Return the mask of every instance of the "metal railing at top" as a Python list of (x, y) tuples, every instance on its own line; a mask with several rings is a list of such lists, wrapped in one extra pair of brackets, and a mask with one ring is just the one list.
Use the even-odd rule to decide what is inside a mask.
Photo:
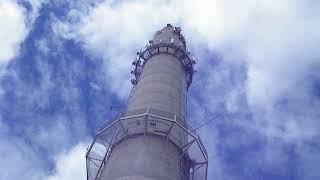
[(192, 57), (190, 57), (190, 53), (184, 50), (183, 48), (172, 43), (155, 43), (148, 46), (147, 46), (145, 50), (137, 53), (139, 55), (138, 56), (133, 63), (132, 63), (135, 67), (132, 73), (135, 77), (136, 78), (131, 81), (135, 86), (139, 80), (140, 75), (142, 70), (144, 66), (150, 58), (156, 55), (161, 54), (169, 54), (177, 58), (185, 68), (187, 89), (188, 89), (192, 82), (194, 71), (195, 73), (195, 69), (194, 67), (195, 63), (195, 59)]

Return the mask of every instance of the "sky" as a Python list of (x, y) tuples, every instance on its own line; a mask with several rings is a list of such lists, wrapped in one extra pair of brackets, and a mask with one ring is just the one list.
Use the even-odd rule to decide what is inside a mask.
[(85, 153), (92, 140), (97, 129), (117, 113), (117, 108), (110, 109), (110, 106), (120, 107), (124, 105), (132, 87), (130, 83), (132, 68), (131, 64), (136, 52), (142, 49), (155, 32), (169, 23), (181, 27), (189, 48), (197, 62), (197, 72), (188, 93), (188, 121), (191, 126), (196, 127), (217, 115), (221, 117), (198, 130), (209, 153), (209, 170), (208, 179), (235, 180), (311, 180), (320, 179), (320, 52), (318, 48), (320, 41), (320, 2), (315, 0), (259, 0), (173, 0), (81, 0), (77, 1), (55, 0), (0, 0), (0, 158), (0, 180), (86, 180)]

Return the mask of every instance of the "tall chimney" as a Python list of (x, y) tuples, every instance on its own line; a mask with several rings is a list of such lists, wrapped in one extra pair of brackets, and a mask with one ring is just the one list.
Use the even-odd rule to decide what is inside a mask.
[(185, 39), (181, 33), (180, 27), (175, 27), (169, 24), (158, 32), (157, 31), (144, 50), (137, 53), (137, 58), (133, 61), (134, 69), (131, 73), (135, 76), (132, 80), (133, 88), (125, 109), (113, 120), (109, 120), (98, 132), (94, 141), (89, 148), (86, 156), (87, 160), (87, 180), (93, 180), (198, 180), (207, 179), (207, 173), (208, 160), (207, 153), (201, 141), (200, 137), (187, 126), (186, 119), (187, 91), (192, 81), (195, 61), (190, 56), (189, 50), (186, 49), (186, 43)]

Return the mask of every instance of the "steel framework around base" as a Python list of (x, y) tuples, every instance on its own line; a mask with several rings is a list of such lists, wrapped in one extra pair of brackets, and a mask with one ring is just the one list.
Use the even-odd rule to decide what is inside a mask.
[[(115, 119), (108, 121), (98, 132), (93, 142), (89, 148), (86, 155), (87, 180), (99, 180), (100, 178), (101, 172), (105, 164), (108, 163), (108, 159), (113, 148), (122, 141), (135, 136), (151, 136), (153, 135), (162, 137), (175, 144), (180, 149), (181, 155), (181, 167), (180, 165), (181, 180), (206, 180), (207, 176), (208, 162), (208, 154), (199, 136), (189, 130), (189, 128), (179, 122), (186, 122), (184, 121), (180, 121), (175, 114), (161, 111), (149, 108), (145, 108), (122, 113)], [(191, 169), (185, 169), (186, 165), (183, 165), (185, 158), (190, 162)]]

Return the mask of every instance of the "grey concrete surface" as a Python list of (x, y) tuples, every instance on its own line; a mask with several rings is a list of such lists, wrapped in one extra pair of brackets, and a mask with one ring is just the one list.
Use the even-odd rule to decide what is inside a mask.
[(112, 155), (109, 159), (106, 165), (102, 175), (102, 180), (118, 180), (122, 179), (139, 180), (143, 179), (158, 180), (178, 180), (180, 176), (180, 159), (179, 155), (180, 153), (174, 144), (159, 136), (141, 136), (137, 137), (129, 138), (122, 142), (115, 147), (112, 152)]
[(185, 117), (186, 103), (186, 86), (185, 73), (182, 65), (177, 58), (171, 55), (163, 54), (159, 54), (150, 58), (146, 64), (144, 68), (134, 91), (128, 107), (128, 110), (138, 109), (147, 107), (164, 111), (174, 113), (182, 119), (186, 118)]

